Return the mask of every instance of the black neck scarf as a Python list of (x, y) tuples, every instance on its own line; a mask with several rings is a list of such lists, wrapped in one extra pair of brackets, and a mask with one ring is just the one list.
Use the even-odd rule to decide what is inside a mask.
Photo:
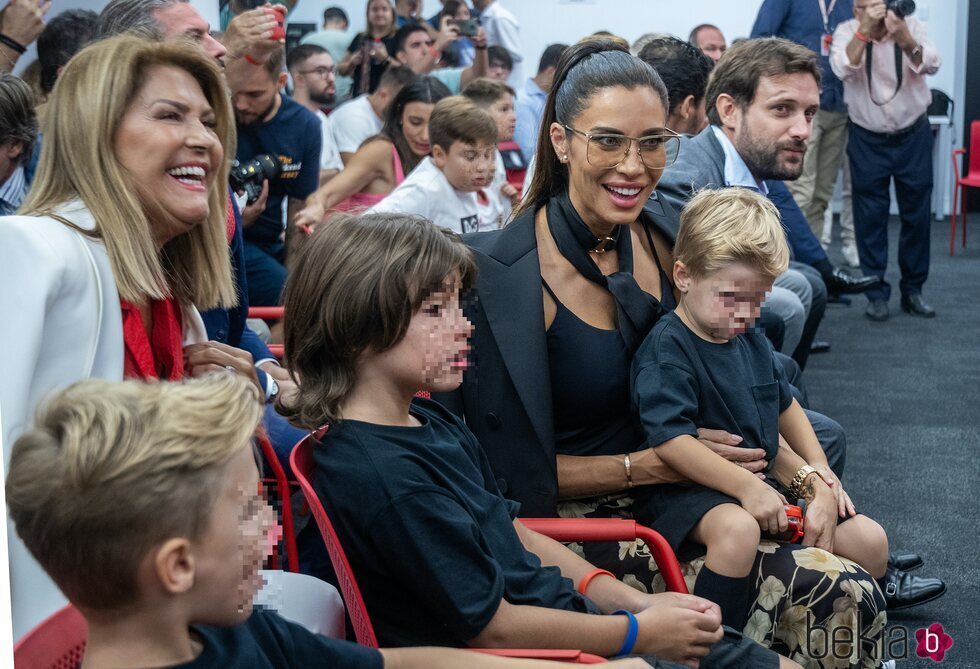
[(612, 238), (606, 238), (604, 246), (605, 251), (616, 249), (619, 269), (608, 276), (604, 276), (588, 252), (603, 244), (604, 240), (596, 237), (584, 222), (572, 204), (567, 193), (563, 192), (549, 200), (546, 206), (546, 212), (549, 229), (561, 254), (568, 260), (583, 277), (607, 289), (616, 301), (618, 329), (630, 352), (634, 353), (657, 321), (666, 311), (658, 300), (640, 288), (633, 275), (633, 259), (631, 237), (628, 226), (616, 226)]

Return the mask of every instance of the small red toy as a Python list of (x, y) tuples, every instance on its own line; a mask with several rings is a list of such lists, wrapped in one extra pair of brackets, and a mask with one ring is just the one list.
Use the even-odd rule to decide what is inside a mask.
[(786, 543), (799, 543), (804, 536), (804, 515), (803, 511), (799, 506), (791, 505), (786, 505), (785, 510), (788, 522), (788, 527), (786, 531), (777, 533), (763, 533), (764, 538)]

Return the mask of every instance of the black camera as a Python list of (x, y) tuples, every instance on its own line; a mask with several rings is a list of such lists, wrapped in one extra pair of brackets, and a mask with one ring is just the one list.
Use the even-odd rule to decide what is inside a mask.
[(914, 13), (916, 9), (916, 4), (914, 0), (886, 0), (886, 9), (892, 11), (898, 18), (903, 18)]
[(229, 176), (229, 181), (233, 190), (238, 193), (244, 192), (247, 197), (247, 203), (251, 204), (260, 198), (264, 179), (271, 182), (281, 174), (281, 164), (277, 157), (269, 154), (262, 154), (243, 164), (236, 159), (232, 164)]

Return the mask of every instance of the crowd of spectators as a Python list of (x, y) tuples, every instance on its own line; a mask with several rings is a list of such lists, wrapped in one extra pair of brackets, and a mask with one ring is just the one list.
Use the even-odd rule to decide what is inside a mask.
[[(0, 19), (0, 305), (11, 318), (0, 339), (11, 356), (0, 389), (7, 495), (18, 537), (10, 536), (14, 584), (14, 612), (51, 613), (67, 597), (89, 620), (88, 666), (304, 666), (330, 658), (349, 667), (551, 666), (434, 648), (377, 651), (323, 639), (250, 604), (267, 545), (275, 544), (272, 510), (258, 497), (251, 434), (266, 433), (286, 470), (291, 447), (317, 432), (315, 489), (338, 527), (383, 646), (574, 648), (604, 656), (643, 655), (620, 665), (826, 666), (802, 631), (812, 624), (857, 630), (845, 655), (864, 668), (881, 666), (885, 613), (942, 597), (944, 581), (908, 573), (923, 563), (919, 555), (890, 553), (885, 529), (857, 512), (843, 486), (846, 445), (842, 426), (809, 406), (802, 374), (811, 355), (831, 349), (818, 333), (827, 303), (865, 293), (871, 321), (889, 318), (887, 270), (888, 185), (894, 181), (900, 219), (901, 309), (914, 317), (936, 316), (921, 294), (929, 272), (930, 139), (926, 77), (941, 66), (923, 23), (874, 0), (763, 0), (749, 38), (728, 43), (720, 28), (704, 22), (682, 38), (649, 32), (634, 43), (602, 31), (545, 47), (532, 73), (509, 0), (447, 0), (427, 19), (420, 0), (366, 0), (362, 18), (326, 6), (320, 27), (286, 50), (282, 23), (294, 6), (229, 2), (217, 33), (187, 0), (111, 0), (101, 13), (73, 9), (50, 17), (48, 0), (9, 0)], [(563, 546), (523, 526), (522, 517), (634, 518), (661, 531), (681, 561), (691, 595), (670, 594), (643, 543)], [(842, 170), (850, 210), (841, 215), (842, 254), (860, 277), (830, 262), (824, 219)], [(302, 572), (333, 579), (315, 523), (298, 526)], [(788, 529), (785, 506), (803, 499), (807, 533), (799, 544), (766, 540)], [(249, 306), (284, 307), (283, 318), (248, 320)], [(113, 568), (92, 579), (83, 568), (100, 558)], [(20, 62), (36, 41), (37, 65)]]

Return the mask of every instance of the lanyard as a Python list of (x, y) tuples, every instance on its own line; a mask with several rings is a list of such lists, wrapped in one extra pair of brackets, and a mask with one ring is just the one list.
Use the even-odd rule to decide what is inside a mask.
[(829, 9), (826, 4), (826, 0), (818, 0), (824, 27), (827, 34), (831, 33), (829, 19), (831, 14), (836, 6), (837, 0), (831, 0)]

